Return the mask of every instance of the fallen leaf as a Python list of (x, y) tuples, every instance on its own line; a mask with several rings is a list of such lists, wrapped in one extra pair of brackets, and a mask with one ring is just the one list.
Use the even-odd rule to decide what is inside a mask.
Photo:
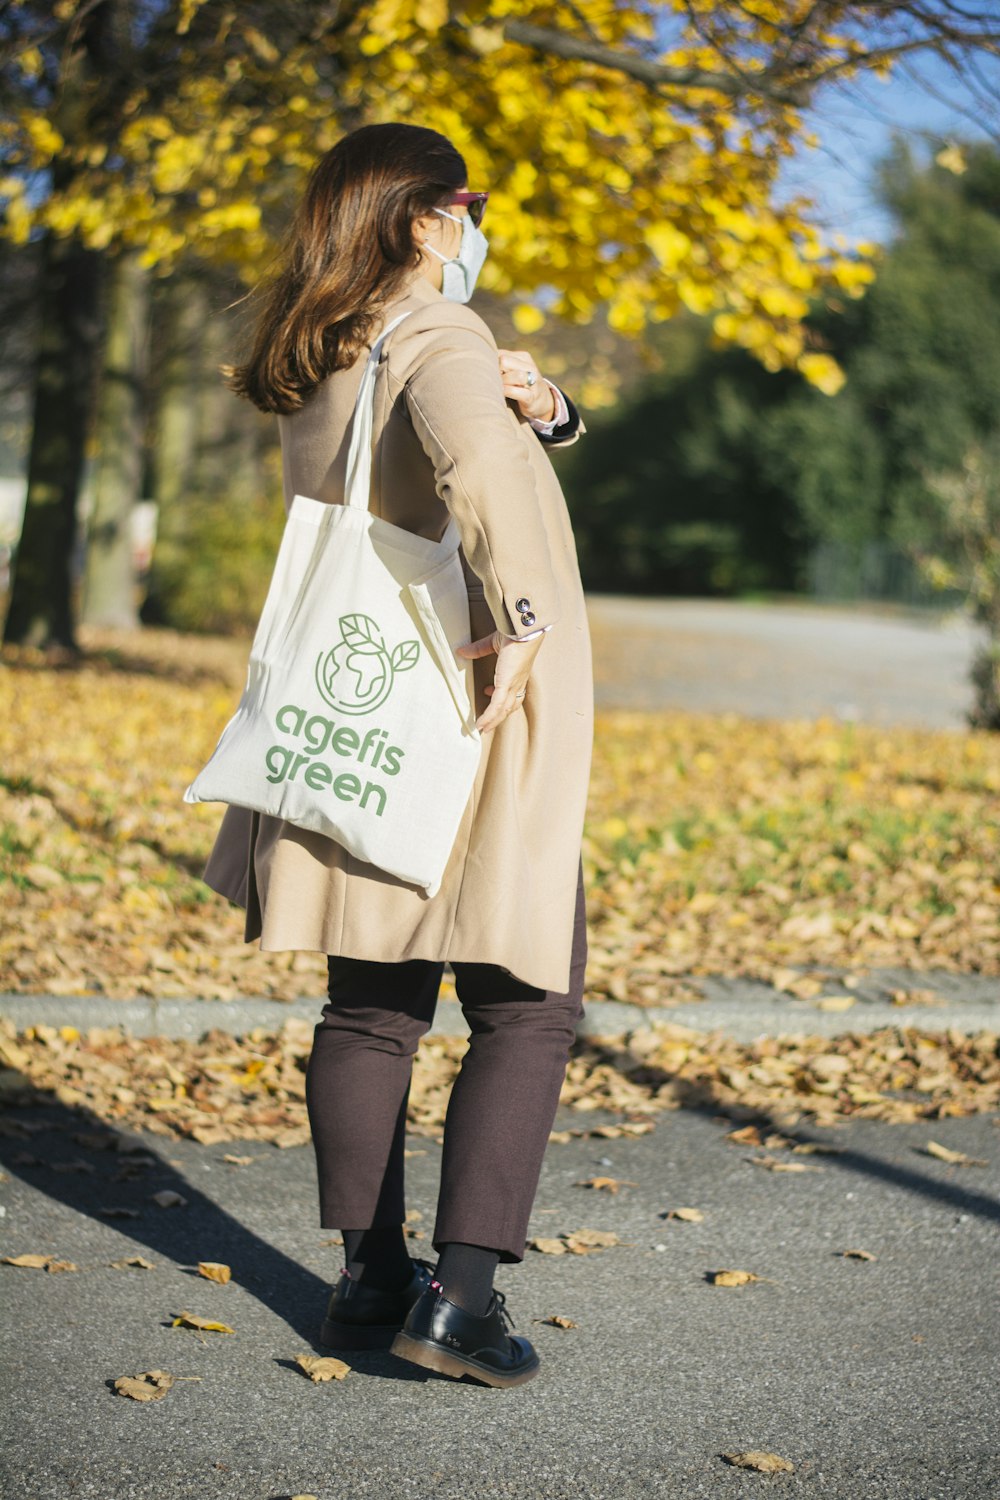
[(172, 1190), (163, 1190), (150, 1195), (150, 1200), (162, 1208), (182, 1207), (187, 1206), (188, 1200), (179, 1193)]
[(227, 1264), (212, 1262), (199, 1262), (197, 1268), (199, 1276), (221, 1284), (227, 1284), (231, 1278), (231, 1269)]
[(988, 1161), (970, 1157), (965, 1153), (948, 1148), (934, 1141), (929, 1141), (924, 1149), (927, 1154), (951, 1164), (965, 1166), (988, 1166)]
[(688, 1207), (682, 1207), (676, 1209), (672, 1209), (665, 1214), (660, 1216), (669, 1219), (676, 1219), (682, 1222), (700, 1223), (705, 1219), (702, 1211), (696, 1208)]
[(23, 1268), (42, 1269), (50, 1273), (73, 1272), (79, 1269), (75, 1263), (67, 1260), (58, 1260), (56, 1257), (29, 1253), (14, 1257), (3, 1257), (0, 1263)]
[(823, 1143), (811, 1142), (796, 1143), (791, 1149), (793, 1154), (843, 1154), (844, 1149)]
[(616, 1179), (605, 1176), (597, 1176), (590, 1179), (577, 1181), (573, 1185), (600, 1190), (604, 1190), (616, 1195), (623, 1185), (638, 1185), (637, 1182)]
[(136, 1219), (141, 1215), (139, 1210), (124, 1207), (112, 1206), (98, 1208), (98, 1213), (102, 1216), (107, 1218), (128, 1219)]
[(352, 1367), (343, 1361), (334, 1357), (303, 1354), (295, 1357), (295, 1362), (308, 1376), (310, 1380), (316, 1383), (344, 1379)]
[(529, 1247), (545, 1254), (560, 1255), (567, 1253), (567, 1248), (562, 1239), (555, 1238), (535, 1237), (530, 1242)]
[(226, 1153), (223, 1158), (223, 1161), (228, 1164), (236, 1166), (243, 1166), (251, 1164), (256, 1159), (252, 1156), (244, 1156)]
[(788, 1460), (772, 1452), (761, 1450), (749, 1450), (744, 1452), (723, 1453), (721, 1456), (732, 1465), (764, 1473), (785, 1472), (794, 1472), (795, 1466)]
[(857, 1003), (855, 995), (839, 996), (834, 995), (821, 998), (815, 1002), (817, 1009), (827, 1012), (843, 1012), (853, 1007)]
[(727, 1287), (733, 1287), (742, 1286), (754, 1282), (769, 1280), (747, 1271), (736, 1269), (725, 1269), (707, 1273), (712, 1284)]
[(119, 1394), (141, 1402), (148, 1402), (163, 1399), (174, 1384), (174, 1377), (160, 1369), (143, 1373), (135, 1377), (122, 1377), (115, 1380), (114, 1387)]
[(876, 1261), (876, 1256), (872, 1253), (862, 1249), (845, 1249), (837, 1252), (840, 1255), (846, 1258), (854, 1258), (866, 1261)]
[(759, 1129), (756, 1125), (749, 1125), (727, 1132), (727, 1139), (739, 1144), (759, 1146), (763, 1144)]
[(559, 1315), (550, 1315), (549, 1317), (532, 1319), (532, 1321), (565, 1329), (576, 1328), (578, 1325), (572, 1320), (566, 1317)]
[(111, 1267), (116, 1269), (139, 1268), (137, 1269), (149, 1270), (156, 1269), (155, 1264), (149, 1261), (140, 1255), (128, 1257), (110, 1263)]
[(573, 1253), (584, 1254), (622, 1243), (616, 1232), (591, 1229), (580, 1229), (564, 1236), (567, 1248)]
[(757, 1165), (772, 1171), (797, 1173), (822, 1170), (819, 1167), (801, 1162), (784, 1162), (779, 1159), (767, 1155), (756, 1157), (750, 1157), (746, 1159), (750, 1164)]
[(175, 1316), (172, 1322), (173, 1327), (181, 1326), (201, 1332), (212, 1331), (229, 1334), (233, 1334), (235, 1330), (221, 1322), (203, 1319), (186, 1311), (182, 1312)]

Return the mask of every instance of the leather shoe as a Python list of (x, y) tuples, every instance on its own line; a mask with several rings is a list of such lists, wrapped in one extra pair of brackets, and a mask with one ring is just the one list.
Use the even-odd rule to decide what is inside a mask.
[(527, 1338), (508, 1334), (507, 1327), (513, 1327), (513, 1321), (506, 1310), (504, 1294), (494, 1289), (486, 1313), (477, 1317), (444, 1296), (442, 1284), (433, 1279), (414, 1303), (390, 1346), (391, 1352), (425, 1367), (456, 1378), (469, 1375), (491, 1386), (506, 1387), (524, 1383), (538, 1374), (540, 1362), (536, 1351)]
[(384, 1290), (353, 1280), (344, 1266), (332, 1293), (320, 1335), (320, 1342), (325, 1346), (348, 1350), (387, 1349), (401, 1327), (410, 1309), (430, 1282), (434, 1268), (429, 1262), (412, 1257), (413, 1274), (410, 1281), (400, 1289)]

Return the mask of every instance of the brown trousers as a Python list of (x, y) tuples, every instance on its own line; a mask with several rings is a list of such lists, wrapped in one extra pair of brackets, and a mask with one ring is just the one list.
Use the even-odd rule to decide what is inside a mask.
[[(582, 1001), (587, 951), (582, 859), (576, 901), (569, 991), (560, 993), (525, 984), (496, 964), (454, 962), (455, 988), (471, 1033), (447, 1106), (433, 1247), (438, 1253), (445, 1242), (460, 1241), (498, 1249), (502, 1263), (523, 1260), (528, 1222), (578, 1020), (584, 1015)], [(329, 998), (317, 1027), (306, 1078), (307, 1104), (317, 1162), (322, 1227), (359, 1229), (400, 1224), (405, 1220), (404, 1183), (405, 1125), (413, 1056), (433, 1020), (444, 962), (421, 960), (378, 962), (328, 954)]]

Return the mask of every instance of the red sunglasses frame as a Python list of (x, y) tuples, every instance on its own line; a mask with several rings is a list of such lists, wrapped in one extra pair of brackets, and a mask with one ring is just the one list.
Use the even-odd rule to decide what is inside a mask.
[(490, 191), (481, 191), (477, 192), (465, 191), (455, 193), (448, 201), (452, 203), (465, 204), (468, 208), (469, 216), (476, 227), (481, 223)]

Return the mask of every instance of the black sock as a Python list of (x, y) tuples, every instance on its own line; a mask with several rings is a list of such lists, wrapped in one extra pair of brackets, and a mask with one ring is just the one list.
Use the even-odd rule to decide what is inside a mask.
[(442, 1245), (434, 1276), (442, 1284), (446, 1298), (475, 1316), (484, 1316), (491, 1299), (494, 1275), (499, 1259), (500, 1251), (464, 1242), (447, 1242)]
[(387, 1227), (342, 1230), (344, 1242), (345, 1264), (352, 1279), (381, 1290), (396, 1290), (406, 1285), (413, 1276), (414, 1268), (407, 1249), (402, 1224)]

